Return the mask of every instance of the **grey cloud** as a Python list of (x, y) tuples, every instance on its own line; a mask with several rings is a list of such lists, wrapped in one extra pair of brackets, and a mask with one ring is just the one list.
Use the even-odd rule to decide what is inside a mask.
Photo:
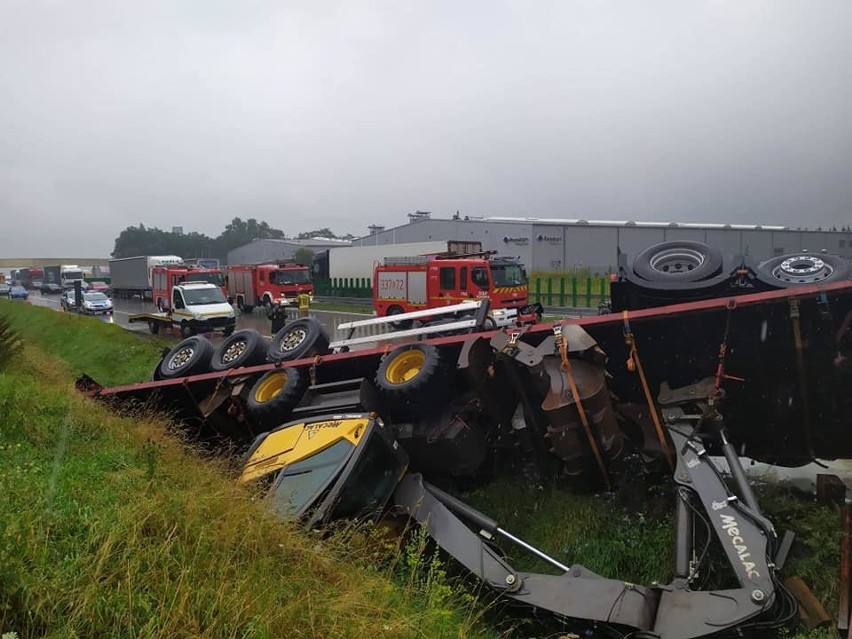
[(137, 222), (217, 234), (232, 216), (258, 216), (292, 234), (318, 225), (361, 234), (368, 223), (402, 224), (405, 213), (419, 207), (448, 215), (459, 209), (468, 213), (829, 225), (849, 223), (852, 192), (850, 103), (852, 44), (844, 32), (852, 17), (852, 5), (841, 0), (668, 2), (483, 2), (466, 3), (165, 1), (132, 2), (7, 0), (0, 5), (0, 121), (5, 132), (0, 150), (0, 215), (15, 231), (0, 230), (0, 254), (108, 253), (119, 230)]

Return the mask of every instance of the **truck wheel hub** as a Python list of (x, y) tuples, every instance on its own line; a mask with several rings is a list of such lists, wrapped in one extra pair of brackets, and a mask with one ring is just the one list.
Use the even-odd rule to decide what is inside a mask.
[(772, 272), (773, 277), (782, 281), (800, 283), (816, 282), (828, 278), (833, 272), (833, 268), (818, 257), (805, 255), (797, 255), (784, 260)]
[(259, 388), (255, 392), (255, 400), (259, 403), (264, 403), (269, 401), (281, 393), (285, 386), (287, 381), (287, 374), (282, 372), (270, 376), (260, 384)]
[(222, 357), (222, 361), (225, 363), (231, 363), (241, 356), (245, 352), (247, 344), (245, 340), (239, 340), (230, 345), (226, 350)]
[(284, 336), (280, 344), (280, 351), (284, 352), (292, 350), (301, 344), (306, 339), (307, 335), (306, 331), (303, 329), (295, 329)]
[(168, 366), (169, 370), (176, 370), (187, 364), (187, 363), (192, 357), (195, 351), (195, 349), (189, 346), (186, 346), (178, 351), (169, 361)]
[(681, 247), (661, 251), (653, 255), (650, 260), (650, 265), (653, 270), (662, 273), (678, 273), (689, 272), (702, 265), (705, 260), (705, 256), (699, 251)]
[(425, 362), (425, 354), (418, 350), (411, 350), (403, 353), (396, 357), (387, 368), (386, 377), (392, 384), (401, 384), (409, 381), (418, 375)]

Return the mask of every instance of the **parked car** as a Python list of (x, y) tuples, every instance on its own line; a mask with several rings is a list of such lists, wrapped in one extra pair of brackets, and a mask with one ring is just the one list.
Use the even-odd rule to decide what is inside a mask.
[(75, 310), (76, 305), (75, 296), (75, 292), (72, 290), (64, 292), (60, 299), (60, 305), (63, 311), (68, 311)]
[(113, 304), (111, 299), (105, 294), (101, 292), (87, 292), (83, 294), (83, 306), (80, 310), (86, 314), (113, 314)]
[(64, 289), (60, 284), (52, 282), (47, 282), (42, 284), (40, 291), (45, 294), (58, 294), (62, 293)]
[(111, 296), (111, 292), (110, 287), (107, 283), (100, 281), (93, 281), (88, 284), (88, 292), (99, 292)]
[(10, 291), (10, 295), (9, 295), (11, 299), (19, 299), (28, 300), (28, 291), (22, 286), (13, 286)]
[(10, 295), (11, 290), (12, 286), (9, 284), (4, 283), (0, 283), (0, 297), (9, 297)]

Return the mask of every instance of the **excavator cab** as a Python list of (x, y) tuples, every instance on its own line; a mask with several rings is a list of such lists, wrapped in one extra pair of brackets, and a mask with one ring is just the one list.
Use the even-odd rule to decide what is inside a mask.
[(302, 520), (308, 527), (319, 526), (334, 518), (378, 517), (381, 513), (408, 467), (408, 456), (397, 443), (390, 429), (374, 414), (359, 413), (316, 417), (289, 422), (257, 437), (246, 455), (239, 479), (239, 483), (262, 482), (269, 485), (266, 495), (282, 518)]

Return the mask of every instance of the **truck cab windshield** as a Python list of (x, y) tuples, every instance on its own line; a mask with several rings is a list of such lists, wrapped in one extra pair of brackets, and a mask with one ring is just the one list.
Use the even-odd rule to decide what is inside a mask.
[(271, 278), (273, 284), (280, 285), (289, 285), (306, 284), (310, 283), (309, 274), (308, 269), (294, 269), (292, 270), (278, 270), (271, 273)]
[(492, 264), (491, 268), (494, 287), (509, 287), (527, 285), (526, 273), (523, 268), (517, 264), (504, 264), (496, 265)]
[(222, 292), (219, 288), (203, 288), (195, 289), (189, 288), (183, 290), (183, 297), (187, 306), (201, 305), (227, 302)]

